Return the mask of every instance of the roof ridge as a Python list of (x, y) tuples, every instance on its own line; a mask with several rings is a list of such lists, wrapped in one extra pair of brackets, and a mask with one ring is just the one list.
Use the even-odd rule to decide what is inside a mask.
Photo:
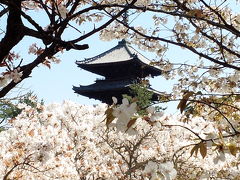
[(126, 50), (130, 56), (131, 57), (137, 57), (137, 54), (133, 54), (129, 48), (130, 46), (132, 48), (130, 45), (128, 48), (127, 44), (124, 44), (124, 46)]
[(79, 63), (84, 64), (95, 61), (95, 60), (104, 56), (108, 54), (117, 49), (119, 49), (123, 47), (126, 47), (126, 42), (124, 39), (125, 42), (122, 41), (124, 40), (121, 41), (119, 41), (117, 45), (114, 47), (100, 54), (90, 58), (85, 58), (84, 60), (76, 61), (77, 65)]

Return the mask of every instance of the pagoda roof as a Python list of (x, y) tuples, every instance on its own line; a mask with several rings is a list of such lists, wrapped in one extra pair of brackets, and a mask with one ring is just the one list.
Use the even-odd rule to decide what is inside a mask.
[(95, 92), (104, 92), (109, 91), (116, 90), (129, 87), (132, 83), (133, 84), (132, 80), (128, 80), (112, 81), (101, 80), (97, 80), (94, 84), (88, 85), (86, 86), (80, 85), (80, 87), (75, 87), (74, 85), (73, 90), (80, 94), (83, 93), (89, 93), (90, 91), (94, 93)]
[[(80, 87), (73, 86), (73, 90), (77, 93), (87, 97), (96, 99), (108, 104), (112, 104), (112, 98), (113, 96), (117, 98), (119, 103), (120, 101), (121, 103), (122, 95), (124, 94), (128, 94), (129, 96), (130, 85), (134, 84), (134, 80), (121, 80), (115, 81), (117, 80), (112, 81), (102, 80), (98, 80), (93, 84), (85, 86), (80, 85)], [(149, 87), (148, 90), (154, 93), (153, 95), (153, 99), (154, 101), (158, 100), (158, 96), (162, 94), (162, 93), (155, 90)]]
[(118, 45), (110, 49), (109, 50), (94, 57), (85, 59), (85, 60), (80, 61), (76, 61), (76, 64), (81, 68), (89, 71), (106, 77), (110, 77), (129, 76), (129, 74), (134, 74), (135, 78), (138, 74), (138, 77), (145, 77), (149, 75), (156, 76), (161, 74), (161, 71), (159, 67), (153, 66), (151, 65), (151, 61), (133, 48), (124, 40), (123, 40), (118, 43)]

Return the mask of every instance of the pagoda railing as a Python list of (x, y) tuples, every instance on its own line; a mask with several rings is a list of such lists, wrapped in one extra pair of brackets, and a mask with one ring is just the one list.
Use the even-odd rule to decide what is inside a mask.
[(94, 58), (89, 58), (81, 61), (77, 61), (77, 63), (80, 63), (84, 64), (94, 61)]
[(97, 81), (107, 80), (105, 78), (96, 78), (96, 82)]

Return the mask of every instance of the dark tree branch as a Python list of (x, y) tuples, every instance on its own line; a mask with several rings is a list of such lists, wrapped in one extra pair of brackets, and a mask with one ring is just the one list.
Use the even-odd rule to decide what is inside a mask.
[[(229, 25), (221, 15), (215, 10), (208, 5), (207, 4), (207, 3), (202, 0), (200, 0), (204, 5), (206, 7), (212, 12), (214, 12), (217, 16), (223, 23), (223, 24), (220, 22), (218, 23), (211, 20), (209, 20), (204, 17), (198, 17), (198, 19), (204, 21), (209, 24), (213, 26), (217, 27), (221, 29), (224, 29), (230, 32), (238, 37), (240, 36), (240, 32), (235, 28), (231, 25)], [(178, 0), (174, 0), (174, 1), (180, 9), (186, 12), (190, 11), (190, 10), (186, 5), (185, 3), (182, 3)], [(190, 19), (194, 18), (195, 20), (195, 17), (188, 16), (185, 15), (181, 17), (186, 17), (186, 18)], [(180, 18), (181, 16), (181, 15), (179, 16)], [(207, 16), (206, 14), (205, 16)]]
[[(44, 0), (40, 0), (37, 2), (39, 2), (41, 6), (47, 14), (50, 20), (51, 20), (51, 15), (48, 9), (48, 6), (42, 1)], [(52, 20), (51, 23), (52, 25)]]
[(236, 135), (240, 134), (240, 133), (233, 125), (230, 121), (223, 113), (223, 112), (220, 111), (219, 108), (217, 108), (212, 105), (211, 104), (204, 101), (199, 100), (201, 101), (195, 100), (191, 100), (189, 101), (197, 102), (203, 104), (204, 104), (209, 107), (213, 109), (219, 113), (223, 118), (230, 126)]
[(1, 89), (0, 94), (0, 98), (4, 97), (6, 94), (18, 84), (25, 79), (29, 77), (32, 72), (33, 69), (43, 62), (44, 62), (46, 57), (50, 57), (54, 55), (54, 54), (58, 52), (55, 49), (56, 45), (54, 44), (47, 48), (45, 49), (43, 53), (38, 56), (34, 61), (28, 64), (21, 67), (20, 66), (20, 71), (23, 74), (20, 81), (18, 82), (11, 81), (8, 85)]
[(9, 3), (8, 0), (0, 0), (0, 3), (6, 5), (10, 4)]
[(6, 33), (3, 39), (1, 40), (0, 45), (0, 63), (4, 60), (5, 56), (7, 56), (10, 50), (17, 44), (21, 41), (24, 36), (23, 28), (23, 24), (21, 18), (21, 0), (12, 0), (10, 4), (8, 5), (9, 13), (7, 23), (7, 28)]
[[(80, 0), (75, 0), (75, 1), (71, 9), (68, 14), (69, 15), (73, 14), (77, 7), (78, 7)], [(70, 1), (69, 0), (69, 2), (70, 2)]]
[(8, 176), (13, 172), (15, 168), (16, 168), (21, 164), (16, 164), (4, 175), (3, 180), (8, 180)]
[(199, 134), (195, 132), (191, 129), (185, 126), (181, 125), (174, 125), (166, 124), (162, 124), (163, 127), (180, 127), (185, 129), (189, 131), (196, 136), (202, 141), (204, 141), (204, 140)]
[(201, 52), (197, 51), (197, 49), (193, 47), (181, 42), (177, 42), (163, 38), (152, 36), (147, 35), (142, 33), (138, 31), (133, 27), (131, 27), (120, 21), (121, 20), (116, 19), (117, 21), (125, 26), (129, 29), (147, 39), (149, 39), (156, 40), (171, 44), (181, 47), (183, 47), (189, 50), (195, 54), (212, 62), (224, 66), (222, 67), (232, 68), (230, 69), (240, 70), (240, 67), (217, 60)]
[(21, 12), (21, 14), (27, 21), (28, 19), (28, 22), (32, 24), (39, 32), (43, 33), (44, 31), (41, 26), (37, 23), (35, 23), (37, 22), (33, 20), (30, 16), (23, 12)]
[[(67, 18), (59, 24), (61, 24), (61, 25), (56, 35), (56, 37), (60, 37), (66, 28), (69, 23), (69, 21), (74, 17), (70, 18)], [(73, 12), (74, 14), (74, 12), (79, 4), (80, 0), (76, 0), (73, 5), (67, 16), (71, 15)]]
[(219, 47), (220, 48), (221, 48), (234, 55), (238, 57), (239, 58), (240, 58), (240, 54), (239, 54), (226, 46), (221, 42), (220, 42), (214, 37), (209, 35), (203, 31), (195, 24), (197, 23), (194, 23), (191, 19), (190, 22), (195, 28), (199, 28), (200, 30), (199, 32), (204, 36), (210, 40), (216, 43)]
[(119, 17), (131, 7), (137, 0), (133, 0), (130, 4), (123, 8), (124, 9), (120, 11), (117, 15), (113, 16), (112, 17), (110, 20), (101, 26), (86, 34), (70, 42), (75, 43), (82, 40), (87, 38), (88, 37), (101, 30), (105, 28), (109, 25)]
[(235, 34), (239, 37), (240, 35), (238, 30), (231, 25), (226, 22), (226, 21), (218, 11), (214, 9), (205, 2), (206, 1), (200, 0), (200, 2), (202, 2), (209, 10), (217, 15), (217, 16), (222, 22), (227, 30), (228, 30), (234, 34)]
[(26, 36), (29, 36), (37, 38), (42, 40), (44, 44), (49, 45), (47, 44), (56, 43), (58, 47), (61, 47), (66, 49), (67, 50), (73, 49), (78, 50), (84, 50), (89, 48), (87, 44), (80, 45), (65, 41), (61, 40), (60, 38), (56, 38), (51, 35), (49, 35), (45, 32), (42, 33), (28, 28), (26, 26), (24, 31)]
[(51, 44), (51, 46), (45, 49), (43, 53), (38, 56), (34, 61), (26, 65), (20, 67), (20, 71), (23, 74), (20, 81), (18, 82), (11, 81), (8, 85), (1, 89), (0, 94), (0, 98), (4, 97), (6, 94), (18, 84), (25, 79), (29, 77), (32, 72), (33, 69), (45, 61), (46, 57), (51, 57), (55, 55), (59, 50), (60, 47), (63, 47), (68, 50), (72, 49), (81, 50), (89, 48), (87, 47), (89, 46), (85, 44), (83, 45), (79, 45), (59, 40)]
[[(191, 10), (185, 6), (184, 3), (180, 3), (178, 0), (174, 0), (174, 1), (176, 4), (176, 9), (180, 9), (183, 11), (179, 12), (178, 10), (168, 11), (163, 10), (155, 8), (138, 6), (132, 5), (128, 5), (129, 9), (141, 10), (145, 12), (146, 11), (156, 13), (160, 13), (173, 16), (176, 17), (190, 19), (197, 19), (206, 23), (214, 27), (215, 27), (226, 30), (230, 32), (238, 37), (240, 36), (240, 31), (239, 31), (231, 25), (228, 24), (227, 26), (224, 24), (207, 19), (208, 15), (204, 15), (206, 16), (196, 18), (195, 16), (192, 16), (187, 13), (188, 12)], [(124, 5), (114, 4), (111, 5), (99, 6), (99, 8), (114, 7), (124, 8)], [(76, 14), (73, 15), (75, 16), (79, 15), (78, 13)]]
[(0, 18), (7, 13), (9, 9), (7, 8), (3, 9), (0, 13)]

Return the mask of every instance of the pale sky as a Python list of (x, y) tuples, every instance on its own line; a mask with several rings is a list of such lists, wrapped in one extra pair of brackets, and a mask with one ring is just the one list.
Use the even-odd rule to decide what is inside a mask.
[[(81, 96), (74, 93), (71, 86), (88, 85), (94, 83), (95, 79), (99, 76), (78, 68), (74, 61), (92, 57), (104, 52), (117, 45), (119, 40), (115, 40), (108, 42), (101, 41), (98, 36), (98, 34), (96, 34), (81, 42), (81, 44), (89, 43), (89, 49), (81, 51), (69, 50), (71, 51), (66, 51), (62, 54), (59, 54), (59, 58), (63, 61), (59, 64), (52, 64), (52, 68), (48, 69), (47, 67), (42, 65), (35, 69), (32, 74), (30, 78), (24, 80), (19, 86), (9, 93), (10, 96), (16, 96), (20, 92), (23, 94), (31, 90), (37, 95), (39, 99), (43, 99), (45, 103), (59, 102), (60, 103), (64, 100), (71, 100), (83, 104), (96, 104), (100, 102), (98, 101)], [(20, 54), (24, 59), (29, 58), (30, 61), (36, 56), (28, 56), (28, 50), (29, 46), (33, 43), (42, 44), (41, 41), (26, 37), (21, 43), (14, 47), (14, 51)], [(184, 62), (190, 60), (193, 56), (185, 54), (187, 53), (180, 48), (173, 48), (167, 53), (169, 59), (178, 62)], [(152, 87), (159, 91), (165, 91), (169, 92), (172, 86), (172, 82), (168, 81), (161, 77), (158, 77), (151, 81)], [(149, 15), (145, 14), (141, 14), (141, 15), (134, 19), (134, 24), (144, 26), (149, 26), (149, 21), (145, 18), (149, 18)], [(147, 52), (140, 51), (137, 47), (133, 47), (145, 56), (150, 59), (156, 58), (154, 54)], [(70, 31), (69, 30), (66, 37), (70, 39), (77, 35)], [(87, 24), (81, 29), (87, 30), (93, 28), (93, 24)], [(5, 23), (3, 19), (1, 19), (0, 26), (1, 29), (4, 29)], [(43, 27), (47, 25), (42, 16), (40, 22)], [(33, 14), (32, 18), (39, 19), (39, 13)]]

